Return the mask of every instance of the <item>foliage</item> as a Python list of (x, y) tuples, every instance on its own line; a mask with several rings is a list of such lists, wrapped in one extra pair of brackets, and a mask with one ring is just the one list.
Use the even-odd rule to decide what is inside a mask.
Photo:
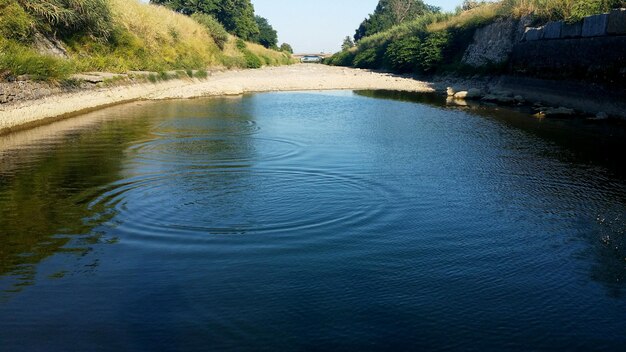
[[(252, 66), (257, 67), (261, 64), (274, 65), (291, 63), (291, 57), (282, 52), (273, 51), (256, 44), (241, 42), (242, 46), (251, 53), (245, 56), (235, 45), (237, 40), (216, 26), (210, 30), (207, 20), (208, 15), (199, 14), (193, 19), (160, 6), (143, 4), (136, 0), (105, 0), (110, 12), (110, 30), (105, 37), (96, 37), (95, 32), (77, 31), (69, 35), (27, 11), (18, 0), (0, 0), (0, 76), (28, 74), (36, 78), (63, 79), (72, 73), (90, 71), (127, 72), (134, 70), (161, 72), (172, 70), (203, 70), (211, 66), (242, 67)], [(60, 35), (65, 33), (60, 39), (68, 53), (69, 59), (57, 58), (40, 54), (33, 47), (35, 35), (54, 39), (54, 32)], [(159, 74), (153, 77), (159, 81)]]
[(41, 30), (53, 32), (57, 33), (63, 36), (68, 36), (79, 33), (83, 33), (92, 35), (96, 38), (107, 38), (112, 31), (111, 12), (107, 0), (18, 0), (19, 4), (29, 13), (38, 19), (38, 23)]
[(224, 49), (224, 46), (227, 41), (229, 37), (228, 33), (220, 23), (212, 16), (207, 14), (199, 13), (194, 13), (191, 17), (206, 28), (216, 44), (220, 49)]
[(70, 62), (65, 60), (49, 56), (42, 55), (24, 45), (11, 41), (0, 42), (0, 73), (5, 72), (15, 75), (29, 74), (33, 79), (63, 78), (73, 72), (73, 68)]
[(32, 33), (32, 24), (34, 20), (18, 3), (12, 0), (0, 0), (0, 37), (11, 39), (24, 42), (30, 40)]
[(278, 38), (276, 30), (270, 25), (267, 19), (256, 15), (255, 20), (259, 30), (258, 34), (251, 38), (251, 40), (262, 45), (267, 48), (277, 49)]
[(150, 0), (151, 3), (158, 4), (166, 6), (175, 11), (188, 15), (195, 13), (201, 13), (214, 16), (224, 27), (227, 31), (245, 40), (250, 40), (259, 34), (259, 29), (255, 19), (253, 6), (250, 0)]
[(280, 47), (280, 51), (285, 52), (291, 54), (293, 54), (293, 49), (291, 45), (287, 43), (282, 43)]
[(354, 47), (355, 45), (351, 37), (350, 36), (346, 36), (344, 39), (341, 47), (343, 51), (348, 50)]
[(626, 0), (503, 0), (496, 2), (466, 0), (456, 14), (443, 14), (426, 11), (412, 20), (393, 25), (388, 30), (378, 31), (394, 21), (390, 11), (385, 12), (385, 6), (390, 7), (391, 1), (380, 0), (377, 9), (365, 25), (374, 33), (358, 39), (357, 47), (352, 49), (346, 48), (325, 61), (329, 64), (351, 66), (375, 69), (390, 69), (396, 72), (406, 72), (427, 73), (460, 68), (463, 54), (471, 42), (475, 30), (500, 18), (509, 17), (517, 18), (530, 15), (539, 23), (555, 20), (577, 21), (586, 16), (598, 13), (606, 12), (615, 7), (626, 6)]
[(354, 61), (356, 50), (345, 50), (347, 51), (342, 51), (325, 60), (324, 63), (335, 66), (352, 66)]
[(404, 73), (413, 71), (417, 65), (417, 58), (421, 49), (421, 45), (422, 43), (419, 37), (415, 36), (408, 36), (393, 42), (388, 46), (384, 59), (391, 69), (397, 72)]
[(425, 14), (430, 13), (439, 12), (438, 8), (427, 5), (421, 0), (380, 0), (373, 14), (362, 22), (356, 31), (354, 38), (358, 41), (365, 37), (384, 31), (394, 26), (414, 19)]
[(492, 6), (499, 7), (499, 15), (513, 15), (517, 17), (528, 15), (532, 15), (540, 21), (545, 22), (551, 20), (557, 20), (576, 21), (590, 15), (606, 12), (613, 8), (626, 7), (626, 1), (622, 0), (502, 0), (501, 2)]

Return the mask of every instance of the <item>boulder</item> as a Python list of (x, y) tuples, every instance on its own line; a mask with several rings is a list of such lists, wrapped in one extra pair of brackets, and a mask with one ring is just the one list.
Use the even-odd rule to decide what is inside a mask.
[(572, 38), (578, 38), (582, 36), (583, 21), (578, 21), (580, 22), (570, 23), (563, 23), (561, 30), (561, 38), (565, 39)]
[(456, 90), (451, 87), (447, 87), (447, 96), (454, 96), (456, 94)]
[(546, 39), (558, 39), (561, 37), (561, 33), (563, 24), (563, 22), (559, 21), (555, 22), (548, 22), (544, 27), (544, 32), (543, 38)]
[(460, 91), (456, 93), (455, 92), (454, 97), (456, 99), (466, 99), (468, 95), (468, 91)]
[(607, 29), (609, 14), (599, 14), (591, 16), (585, 18), (583, 23), (582, 34), (583, 37), (590, 37), (603, 36), (607, 34)]
[(575, 115), (575, 110), (563, 107), (560, 107), (556, 108), (550, 108), (541, 112), (546, 117), (564, 117), (571, 116)]
[(603, 112), (598, 112), (600, 113), (597, 113), (595, 118), (598, 120), (605, 120), (609, 118), (609, 115), (607, 113)]
[(626, 9), (615, 9), (610, 12), (609, 15), (607, 27), (607, 34), (620, 35), (626, 34)]
[(524, 34), (523, 40), (528, 41), (536, 41), (541, 39), (540, 34), (540, 32), (538, 28), (527, 28)]

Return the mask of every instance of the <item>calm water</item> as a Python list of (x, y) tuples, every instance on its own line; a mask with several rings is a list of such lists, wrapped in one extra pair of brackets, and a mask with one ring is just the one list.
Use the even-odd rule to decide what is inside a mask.
[(314, 350), (415, 350), (421, 348), (455, 350), (620, 350), (626, 346), (626, 251), (624, 246), (626, 207), (623, 127), (580, 122), (536, 120), (521, 112), (480, 107), (448, 108), (432, 98), (385, 92), (315, 92), (248, 95), (242, 97), (142, 103), (118, 106), (0, 139), (0, 351)]

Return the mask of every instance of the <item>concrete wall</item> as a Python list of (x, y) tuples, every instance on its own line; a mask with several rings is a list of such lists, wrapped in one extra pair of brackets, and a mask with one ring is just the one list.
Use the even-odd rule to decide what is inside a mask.
[(562, 21), (550, 22), (543, 26), (531, 28), (526, 28), (522, 41), (554, 40), (558, 39), (585, 38), (610, 36), (619, 35), (626, 35), (626, 9), (617, 9), (605, 14), (600, 14), (587, 17), (581, 21), (576, 23), (569, 23)]
[(510, 58), (510, 71), (515, 74), (552, 79), (567, 79), (582, 80), (601, 83), (611, 86), (626, 87), (626, 36), (605, 36), (603, 37), (585, 37), (555, 40), (524, 41), (514, 46)]

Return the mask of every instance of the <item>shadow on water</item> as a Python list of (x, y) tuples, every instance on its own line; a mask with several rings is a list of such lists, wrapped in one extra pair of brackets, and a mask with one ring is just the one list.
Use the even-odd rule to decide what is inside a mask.
[(616, 121), (589, 121), (582, 119), (539, 119), (531, 116), (531, 109), (527, 107), (518, 108), (494, 106), (493, 104), (484, 104), (477, 102), (467, 101), (465, 106), (446, 103), (446, 97), (438, 93), (421, 93), (378, 90), (380, 91), (356, 91), (355, 94), (366, 97), (416, 103), (468, 112), (475, 115), (494, 120), (540, 138), (549, 143), (555, 144), (562, 148), (561, 153), (553, 156), (564, 162), (604, 166), (621, 179), (626, 179), (626, 157), (623, 152), (626, 148), (626, 124)]
[[(17, 292), (35, 283), (40, 263), (58, 254), (64, 254), (80, 258), (85, 267), (93, 268), (99, 264), (94, 248), (102, 244), (115, 244), (119, 239), (99, 230), (100, 226), (117, 226), (122, 220), (146, 220), (119, 218), (119, 212), (124, 210), (122, 206), (93, 200), (103, 198), (106, 193), (118, 193), (117, 198), (126, 198), (137, 183), (150, 190), (150, 180), (158, 180), (162, 186), (174, 187), (182, 176), (199, 170), (245, 168), (254, 160), (254, 142), (249, 137), (256, 132), (256, 126), (250, 117), (249, 107), (241, 103), (241, 98), (222, 98), (173, 104), (169, 102), (137, 103), (106, 109), (52, 124), (0, 137), (0, 280), (0, 291)], [(229, 189), (228, 184), (241, 183), (237, 178), (246, 177), (244, 172), (236, 172), (226, 180), (221, 176), (205, 177), (199, 187), (211, 189), (211, 182), (215, 181), (214, 188)], [(158, 219), (159, 209), (176, 207), (180, 204), (143, 204), (141, 215)], [(61, 278), (74, 269), (70, 268), (52, 269), (46, 266), (46, 275), (53, 279)], [(145, 209), (154, 210), (156, 214), (146, 214)], [(216, 118), (207, 119), (208, 110)], [(190, 189), (184, 194), (193, 195), (195, 190)], [(227, 195), (234, 198), (235, 190)], [(124, 184), (130, 191), (122, 190)], [(178, 199), (172, 197), (170, 203)]]
[[(145, 123), (137, 120), (133, 123), (124, 122), (104, 123), (108, 118), (102, 115), (94, 114), (96, 116), (82, 117), (5, 136), (0, 138), (0, 242), (0, 277), (5, 277), (7, 283), (0, 288), (9, 291), (20, 291), (24, 286), (33, 285), (37, 272), (37, 264), (58, 253), (85, 256), (97, 245), (103, 243), (115, 243), (116, 238), (107, 238), (93, 229), (108, 218), (99, 216), (101, 209), (90, 209), (85, 198), (88, 191), (119, 178), (121, 163), (124, 158), (124, 150), (128, 142), (146, 133)], [(67, 271), (61, 270), (51, 274), (50, 278), (61, 278)], [(118, 143), (111, 144), (104, 142), (114, 138)], [(107, 148), (93, 147), (106, 144)]]
[[(626, 204), (625, 192), (620, 192), (626, 178), (626, 159), (624, 155), (626, 148), (626, 125), (620, 121), (587, 121), (583, 119), (540, 119), (533, 117), (530, 108), (501, 107), (477, 102), (469, 102), (465, 105), (450, 104), (442, 94), (421, 93), (378, 90), (380, 91), (355, 91), (358, 96), (430, 105), (434, 107), (462, 111), (484, 118), (538, 139), (543, 143), (555, 148), (540, 148), (536, 157), (548, 157), (571, 167), (571, 178), (580, 178), (582, 183), (588, 182), (598, 189), (612, 189), (617, 191), (610, 196), (621, 204)], [(610, 210), (596, 216), (596, 221), (600, 230), (583, 236), (583, 240), (588, 243), (581, 256), (595, 258), (589, 273), (592, 280), (602, 283), (606, 286), (609, 296), (621, 298), (626, 282), (626, 215), (621, 210)], [(609, 171), (609, 178), (583, 180), (587, 175), (579, 171), (599, 168)], [(547, 195), (558, 199), (558, 195), (550, 194), (548, 189), (526, 189), (525, 192), (541, 197)], [(584, 197), (576, 187), (572, 187), (569, 196)], [(590, 204), (597, 200), (594, 195), (588, 195)], [(504, 166), (512, 169), (519, 168), (519, 165), (511, 164)], [(520, 174), (528, 174), (529, 170), (513, 170)]]

